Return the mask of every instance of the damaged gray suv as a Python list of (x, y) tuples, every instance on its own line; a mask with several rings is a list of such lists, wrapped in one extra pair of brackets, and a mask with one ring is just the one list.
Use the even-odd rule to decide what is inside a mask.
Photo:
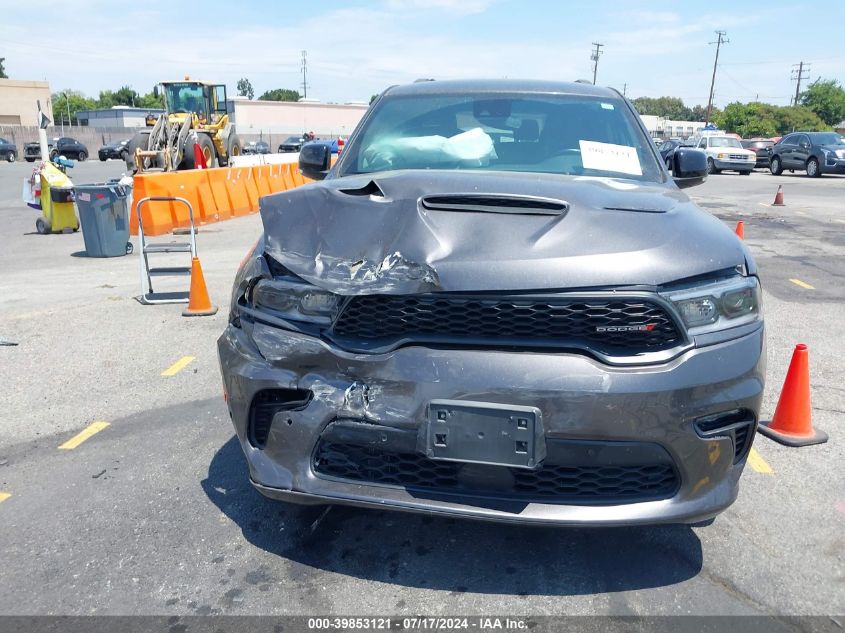
[(299, 161), (303, 175), (320, 182), (261, 198), (262, 236), (236, 274), (228, 326), (218, 343), (228, 407), (255, 486), (265, 496), (298, 504), (346, 504), (492, 520), (567, 525), (604, 525), (705, 522), (736, 499), (739, 479), (755, 434), (764, 381), (765, 345), (757, 269), (747, 249), (728, 227), (695, 206), (681, 189), (704, 181), (707, 159), (694, 148), (676, 152), (670, 176), (633, 107), (616, 91), (581, 83), (510, 81), (428, 81), (387, 89), (372, 105), (333, 166), (327, 146), (303, 146)]

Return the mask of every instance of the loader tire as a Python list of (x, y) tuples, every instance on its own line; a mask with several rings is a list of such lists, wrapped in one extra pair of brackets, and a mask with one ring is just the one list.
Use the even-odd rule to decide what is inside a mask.
[(143, 151), (147, 150), (150, 136), (149, 132), (142, 131), (135, 134), (129, 143), (125, 152), (125, 159), (127, 172), (133, 174), (137, 171), (135, 163), (135, 152), (136, 148), (140, 149)]
[(240, 156), (243, 152), (243, 145), (240, 138), (236, 133), (232, 132), (227, 141), (227, 149), (226, 164), (230, 164), (231, 157), (236, 156)]
[[(210, 137), (204, 134), (198, 134), (196, 142), (205, 156), (208, 168), (216, 167), (217, 157), (213, 142)], [(191, 169), (195, 169), (197, 166), (194, 159), (194, 150), (193, 146), (194, 142), (189, 138), (185, 143), (183, 150), (183, 160), (180, 166), (180, 170)]]

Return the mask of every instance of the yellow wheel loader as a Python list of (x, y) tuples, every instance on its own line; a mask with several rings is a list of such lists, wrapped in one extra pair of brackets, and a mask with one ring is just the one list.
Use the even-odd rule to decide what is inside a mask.
[(130, 142), (127, 160), (127, 169), (132, 173), (151, 171), (171, 171), (195, 168), (194, 143), (198, 144), (204, 156), (208, 167), (227, 165), (231, 156), (241, 155), (242, 145), (227, 112), (226, 85), (216, 85), (209, 82), (191, 80), (186, 76), (183, 81), (161, 82), (165, 102), (165, 113), (153, 121), (151, 117), (147, 117), (148, 129), (138, 132)]

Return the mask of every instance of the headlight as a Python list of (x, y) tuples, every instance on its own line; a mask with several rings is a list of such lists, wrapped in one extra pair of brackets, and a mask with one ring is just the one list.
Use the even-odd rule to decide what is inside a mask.
[(841, 150), (836, 150), (835, 154), (836, 154), (837, 157), (841, 159), (845, 159), (845, 149)]
[(265, 310), (269, 311), (278, 318), (322, 324), (330, 324), (335, 316), (339, 303), (339, 296), (315, 287), (305, 282), (280, 279), (263, 279), (257, 283), (251, 293), (249, 300), (256, 310)]
[(661, 294), (674, 304), (691, 335), (699, 334), (732, 328), (759, 320), (761, 316), (761, 297), (759, 281), (755, 276), (733, 278), (669, 290)]

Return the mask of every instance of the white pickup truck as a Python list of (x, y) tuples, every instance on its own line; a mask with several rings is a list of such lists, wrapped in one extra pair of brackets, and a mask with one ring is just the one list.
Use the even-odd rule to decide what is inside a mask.
[(745, 175), (749, 175), (756, 165), (756, 154), (752, 151), (744, 149), (736, 138), (729, 136), (708, 135), (696, 140), (695, 147), (705, 152), (707, 156), (708, 174), (717, 174), (724, 170), (733, 170)]

